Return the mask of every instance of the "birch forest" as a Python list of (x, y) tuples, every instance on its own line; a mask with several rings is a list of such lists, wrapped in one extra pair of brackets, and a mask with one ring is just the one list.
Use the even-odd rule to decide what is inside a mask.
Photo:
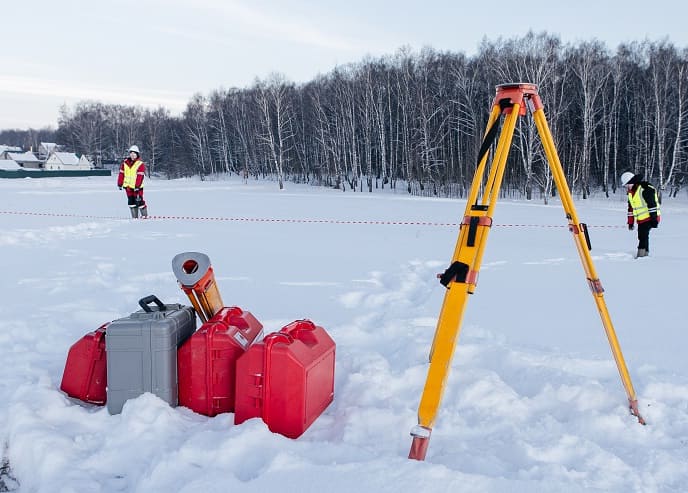
[[(547, 33), (530, 33), (517, 39), (484, 40), (474, 56), (425, 48), (419, 51), (400, 49), (395, 54), (339, 67), (306, 83), (296, 84), (276, 73), (245, 88), (218, 89), (207, 95), (195, 94), (179, 117), (164, 108), (150, 109), (85, 101), (62, 109), (55, 139), (75, 152), (91, 156), (96, 164), (120, 162), (130, 144), (138, 144), (150, 173), (169, 178), (196, 176), (210, 180), (227, 173), (274, 180), (281, 189), (286, 182), (305, 183), (367, 193), (390, 187), (414, 195), (464, 197), (470, 187), (482, 138), (498, 84), (515, 82), (537, 83), (547, 119), (571, 190), (577, 197), (615, 193), (620, 173), (630, 171), (641, 174), (666, 194), (675, 196), (688, 182), (688, 48), (678, 48), (666, 41), (643, 41), (618, 46), (614, 52), (597, 40), (568, 44)], [(548, 201), (556, 192), (532, 117), (519, 118), (501, 190), (503, 195)]]

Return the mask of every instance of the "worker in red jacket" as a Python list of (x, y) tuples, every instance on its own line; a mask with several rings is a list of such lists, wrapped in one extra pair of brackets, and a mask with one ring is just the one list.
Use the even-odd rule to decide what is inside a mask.
[(120, 190), (124, 188), (125, 190), (132, 218), (137, 218), (140, 212), (141, 219), (148, 216), (146, 204), (143, 197), (143, 186), (145, 175), (145, 164), (140, 158), (140, 152), (137, 145), (132, 145), (128, 150), (129, 156), (121, 163), (118, 178), (117, 184)]
[(622, 185), (626, 187), (628, 202), (627, 224), (629, 230), (634, 230), (634, 221), (637, 222), (638, 246), (637, 254), (636, 258), (648, 256), (649, 252), (649, 234), (651, 229), (658, 227), (661, 217), (658, 197), (656, 189), (649, 183), (643, 180), (642, 176), (629, 172), (624, 172), (621, 176), (620, 181)]

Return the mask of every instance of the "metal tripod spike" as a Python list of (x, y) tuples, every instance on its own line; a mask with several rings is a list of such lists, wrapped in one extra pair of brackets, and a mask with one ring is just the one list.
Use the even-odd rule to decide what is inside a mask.
[[(418, 424), (410, 431), (413, 438), (409, 455), (409, 459), (424, 460), (444, 389), (449, 368), (456, 344), (468, 296), (474, 292), (489, 231), (492, 224), (493, 211), (496, 204), (517, 119), (526, 115), (528, 110), (532, 113), (565, 213), (578, 252), (628, 398), (630, 411), (642, 425), (646, 423), (639, 413), (637, 399), (605, 302), (601, 283), (596, 273), (590, 252), (590, 244), (586, 225), (579, 222), (571, 194), (544, 113), (536, 85), (527, 82), (498, 85), (482, 145), (479, 152), (477, 168), (473, 179), (462, 223), (450, 266), (440, 277), (440, 282), (447, 287), (431, 349), (429, 370), (418, 410)], [(489, 151), (496, 139), (497, 143), (487, 176)], [(499, 121), (502, 114), (505, 117), (499, 134)]]

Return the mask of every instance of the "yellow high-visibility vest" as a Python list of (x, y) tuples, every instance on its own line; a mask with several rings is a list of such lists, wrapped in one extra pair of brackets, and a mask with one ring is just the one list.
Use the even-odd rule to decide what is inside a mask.
[[(136, 188), (136, 181), (138, 173), (138, 169), (143, 162), (138, 159), (130, 166), (124, 163), (124, 174), (123, 187), (128, 188)], [(139, 188), (143, 188), (143, 182), (142, 182)]]
[(637, 222), (643, 221), (649, 218), (651, 213), (656, 212), (658, 219), (660, 216), (659, 202), (656, 190), (654, 190), (654, 195), (656, 207), (651, 209), (649, 208), (642, 195), (644, 189), (640, 184), (634, 193), (628, 193), (628, 200), (633, 210), (633, 214)]

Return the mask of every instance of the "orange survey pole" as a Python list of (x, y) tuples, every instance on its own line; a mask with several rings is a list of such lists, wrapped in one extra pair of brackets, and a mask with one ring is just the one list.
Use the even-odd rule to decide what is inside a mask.
[[(637, 401), (603, 297), (603, 290), (595, 271), (589, 251), (589, 241), (586, 225), (579, 222), (558, 156), (544, 116), (536, 85), (517, 83), (497, 86), (496, 93), (483, 142), (479, 151), (477, 167), (472, 183), (451, 264), (443, 274), (439, 275), (440, 281), (448, 290), (445, 294), (430, 352), (430, 364), (418, 411), (418, 424), (411, 430), (412, 440), (409, 458), (419, 460), (425, 459), (433, 426), (435, 422), (469, 294), (475, 291), (483, 254), (500, 188), (513, 135), (518, 117), (526, 115), (528, 108), (532, 112), (554, 177), (585, 272), (599, 311), (624, 385), (628, 395), (631, 411), (644, 425), (644, 421), (638, 412)], [(491, 162), (488, 167), (488, 155), (496, 139), (496, 145)], [(505, 115), (501, 131), (497, 140), (499, 117)]]
[(209, 257), (203, 253), (195, 252), (184, 252), (175, 256), (172, 261), (172, 268), (181, 288), (187, 295), (203, 323), (214, 316), (224, 305), (215, 280)]

